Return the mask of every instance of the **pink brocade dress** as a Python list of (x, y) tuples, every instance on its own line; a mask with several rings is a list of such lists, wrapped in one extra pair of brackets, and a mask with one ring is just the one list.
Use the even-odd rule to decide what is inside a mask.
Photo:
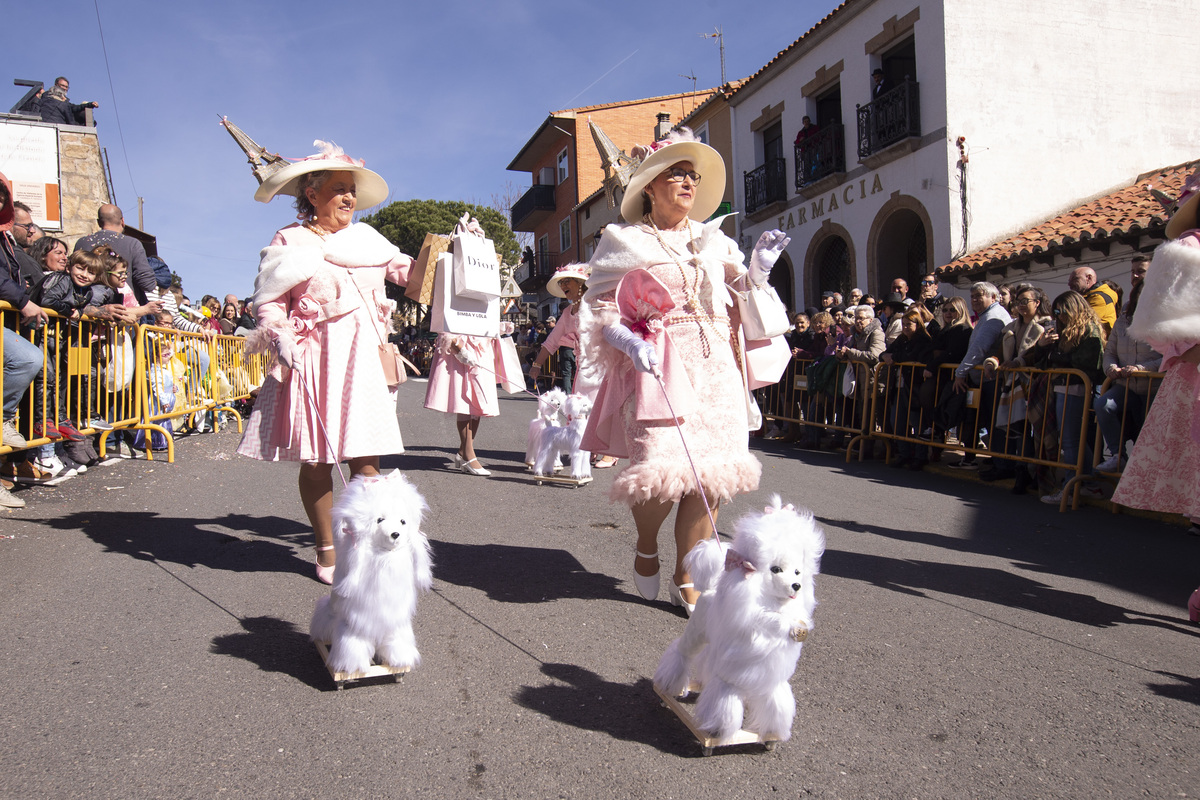
[[(713, 291), (708, 274), (682, 257), (683, 269), (662, 250), (658, 253), (664, 261), (643, 267), (666, 286), (677, 307), (664, 318), (665, 331), (676, 349), (695, 394), (697, 411), (680, 419), (687, 450), (673, 421), (645, 422), (635, 418), (636, 395), (628, 396), (621, 408), (630, 462), (614, 479), (609, 499), (632, 505), (651, 499), (677, 501), (685, 495), (697, 493), (693, 461), (710, 504), (758, 488), (762, 466), (748, 449), (747, 398), (741, 370), (735, 356), (727, 307), (714, 308)], [(684, 281), (695, 288), (699, 277), (698, 295), (704, 314), (688, 314)], [(686, 232), (662, 232), (663, 239), (681, 253), (686, 253)], [(727, 263), (726, 281), (736, 278), (740, 263)]]
[(1197, 342), (1161, 346), (1165, 364), (1170, 361), (1160, 387), (1151, 404), (1141, 431), (1112, 499), (1116, 503), (1134, 508), (1187, 515), (1191, 520), (1200, 520), (1200, 442), (1196, 439), (1200, 426), (1200, 374), (1195, 366), (1177, 357)]
[[(335, 463), (353, 458), (401, 453), (403, 446), (396, 413), (395, 393), (388, 389), (378, 353), (380, 342), (385, 341), (394, 304), (384, 292), (384, 278), (403, 284), (412, 259), (402, 255), (385, 264), (347, 267), (325, 260), (313, 274), (276, 298), (257, 305), (258, 326), (270, 335), (295, 337), (294, 370), (275, 363), (261, 389), (237, 453), (260, 460)], [(294, 225), (277, 233), (271, 246), (322, 247), (322, 240), (305, 229)]]

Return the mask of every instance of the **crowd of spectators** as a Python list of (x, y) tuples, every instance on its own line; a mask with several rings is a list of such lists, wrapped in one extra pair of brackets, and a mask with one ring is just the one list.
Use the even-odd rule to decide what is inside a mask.
[[(207, 295), (195, 309), (163, 260), (147, 255), (141, 241), (125, 234), (122, 210), (106, 203), (97, 212), (98, 231), (77, 241), (71, 253), (62, 239), (39, 234), (28, 206), (14, 199), (8, 179), (0, 174), (0, 298), (19, 310), (4, 317), (3, 445), (14, 450), (0, 459), (0, 507), (22, 507), (25, 501), (11, 493), (15, 483), (41, 483), (82, 472), (97, 461), (98, 436), (108, 436), (111, 449), (129, 432), (115, 431), (108, 417), (131, 411), (132, 336), (123, 329), (103, 323), (140, 324), (201, 335), (176, 341), (168, 333), (149, 328), (148, 343), (151, 414), (160, 414), (174, 407), (177, 392), (194, 397), (213, 390), (208, 381), (210, 356), (207, 341), (218, 334), (245, 336), (256, 326), (252, 303), (227, 294), (224, 303)], [(214, 423), (212, 411), (198, 420), (195, 429)], [(144, 442), (129, 441), (131, 449), (144, 447)]]
[[(1012, 480), (1016, 495), (1041, 487), (1044, 503), (1059, 504), (1064, 480), (1045, 469), (1030, 469), (1029, 457), (1074, 465), (1085, 450), (1083, 475), (1090, 473), (1092, 441), (1098, 428), (1104, 448), (1097, 472), (1119, 472), (1152, 398), (1151, 380), (1134, 373), (1156, 372), (1162, 356), (1127, 334), (1150, 258), (1139, 254), (1132, 263), (1130, 303), (1123, 304), (1124, 288), (1112, 280), (1099, 280), (1090, 266), (1078, 267), (1069, 277), (1069, 289), (1050, 300), (1042, 289), (1027, 283), (998, 285), (981, 281), (970, 286), (969, 301), (941, 294), (936, 274), (925, 275), (915, 292), (902, 277), (891, 282), (889, 294), (879, 302), (856, 287), (847, 293), (823, 291), (819, 305), (795, 315), (788, 339), (794, 359), (777, 388), (759, 392), (767, 416), (796, 421), (767, 423), (758, 435), (797, 442), (802, 448), (844, 448), (847, 434), (862, 429), (874, 392), (880, 392), (873, 429), (897, 435), (890, 466), (921, 471), (948, 444), (963, 447), (964, 455), (950, 467), (979, 471), (982, 481)], [(1039, 385), (1031, 370), (1080, 370), (1092, 382), (1090, 398), (1081, 379), (1058, 372)], [(881, 362), (885, 367), (878, 387), (860, 385)], [(1085, 479), (1083, 493), (1100, 496), (1100, 486)], [(788, 408), (796, 386), (803, 387), (801, 405)], [(873, 439), (865, 441), (864, 457), (873, 457)], [(985, 462), (972, 451), (996, 454)], [(1105, 377), (1113, 384), (1101, 394)]]

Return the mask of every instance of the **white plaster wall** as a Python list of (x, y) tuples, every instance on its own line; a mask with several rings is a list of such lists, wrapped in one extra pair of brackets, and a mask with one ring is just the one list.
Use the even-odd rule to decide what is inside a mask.
[[(1200, 77), (1192, 22), (1198, 9), (1195, 0), (1043, 0), (945, 0), (946, 98), (949, 139), (966, 135), (970, 154), (968, 193), (972, 215), (969, 247), (972, 251), (1031, 227), (1067, 209), (1133, 181), (1141, 173), (1199, 157)], [(952, 167), (957, 154), (950, 151), (947, 164)], [(958, 241), (958, 219), (950, 215)]]
[[(879, 62), (864, 52), (864, 43), (880, 33), (886, 20), (904, 16), (919, 6), (920, 18), (912, 29), (917, 57), (917, 80), (920, 86), (922, 132), (927, 134), (944, 127), (946, 118), (946, 72), (941, 55), (944, 50), (944, 25), (941, 2), (910, 0), (884, 0), (859, 7), (854, 15), (847, 15), (807, 52), (768, 80), (760, 79), (734, 97), (733, 163), (737, 209), (745, 209), (743, 173), (756, 167), (761, 159), (760, 137), (749, 126), (766, 108), (785, 103), (782, 116), (788, 172), (789, 204), (796, 198), (794, 183), (794, 151), (791, 145), (804, 115), (815, 112), (815, 102), (801, 94), (801, 87), (812, 79), (819, 67), (844, 62), (839, 78), (848, 174), (858, 170), (856, 105), (869, 102), (870, 72)], [(957, 187), (952, 188), (949, 167), (954, 142), (943, 140), (881, 167), (855, 176), (831, 192), (839, 198), (837, 211), (828, 211), (831, 191), (788, 208), (781, 216), (752, 224), (743, 218), (739, 223), (742, 245), (748, 250), (763, 231), (780, 226), (793, 238), (787, 251), (795, 268), (794, 282), (797, 297), (784, 300), (793, 308), (814, 303), (805, 296), (804, 262), (811, 240), (826, 219), (847, 229), (853, 240), (857, 286), (868, 286), (867, 238), (880, 209), (896, 192), (918, 199), (930, 216), (933, 228), (930, 270), (949, 260), (953, 244), (949, 217), (958, 214)], [(827, 211), (814, 221), (813, 205), (822, 201)], [(868, 194), (873, 186), (880, 185), (882, 190), (863, 198), (860, 182), (864, 180)], [(853, 187), (851, 204), (844, 201), (848, 187)], [(799, 223), (802, 209), (806, 223)]]

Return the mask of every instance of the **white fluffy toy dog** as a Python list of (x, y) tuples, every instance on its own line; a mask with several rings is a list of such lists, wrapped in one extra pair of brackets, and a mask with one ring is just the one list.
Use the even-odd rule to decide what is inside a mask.
[(312, 640), (330, 643), (328, 666), (336, 672), (357, 673), (365, 671), (374, 660), (395, 668), (414, 667), (421, 661), (412, 627), (418, 595), (432, 587), (432, 560), (429, 542), (420, 527), (428, 507), (421, 493), (397, 470), (385, 476), (355, 476), (333, 505), (332, 516), (337, 562), (331, 595), (318, 599), (309, 629)]
[(694, 684), (701, 688), (694, 710), (697, 726), (725, 743), (743, 727), (766, 740), (788, 741), (797, 708), (789, 681), (795, 670), (805, 636), (812, 627), (815, 606), (814, 581), (824, 549), (824, 535), (809, 512), (782, 505), (776, 495), (763, 513), (745, 515), (736, 522), (734, 543), (727, 547), (710, 538), (697, 545), (683, 562), (702, 594), (682, 636), (669, 645), (654, 676), (654, 685), (664, 694), (683, 697)]
[(540, 445), (542, 431), (548, 427), (554, 427), (565, 426), (566, 420), (564, 409), (567, 398), (566, 392), (559, 388), (554, 388), (538, 396), (538, 409), (537, 416), (530, 422), (529, 427), (525, 462), (530, 468), (535, 466), (538, 449)]
[(539, 438), (534, 473), (539, 476), (551, 476), (562, 454), (569, 455), (571, 477), (577, 480), (591, 477), (590, 452), (581, 449), (580, 445), (592, 404), (584, 395), (573, 394), (567, 397), (564, 409), (567, 420), (566, 427), (556, 427), (546, 426), (541, 432)]

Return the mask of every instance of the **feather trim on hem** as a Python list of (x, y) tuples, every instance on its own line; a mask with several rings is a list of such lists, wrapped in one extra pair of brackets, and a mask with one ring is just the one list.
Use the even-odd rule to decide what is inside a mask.
[[(676, 502), (686, 495), (698, 493), (695, 477), (689, 463), (659, 464), (647, 463), (630, 465), (615, 477), (609, 493), (609, 502), (621, 502), (631, 506), (653, 499)], [(732, 461), (710, 464), (698, 464), (697, 468), (709, 502), (731, 500), (734, 495), (758, 490), (762, 467), (761, 463), (751, 455), (747, 454)]]

